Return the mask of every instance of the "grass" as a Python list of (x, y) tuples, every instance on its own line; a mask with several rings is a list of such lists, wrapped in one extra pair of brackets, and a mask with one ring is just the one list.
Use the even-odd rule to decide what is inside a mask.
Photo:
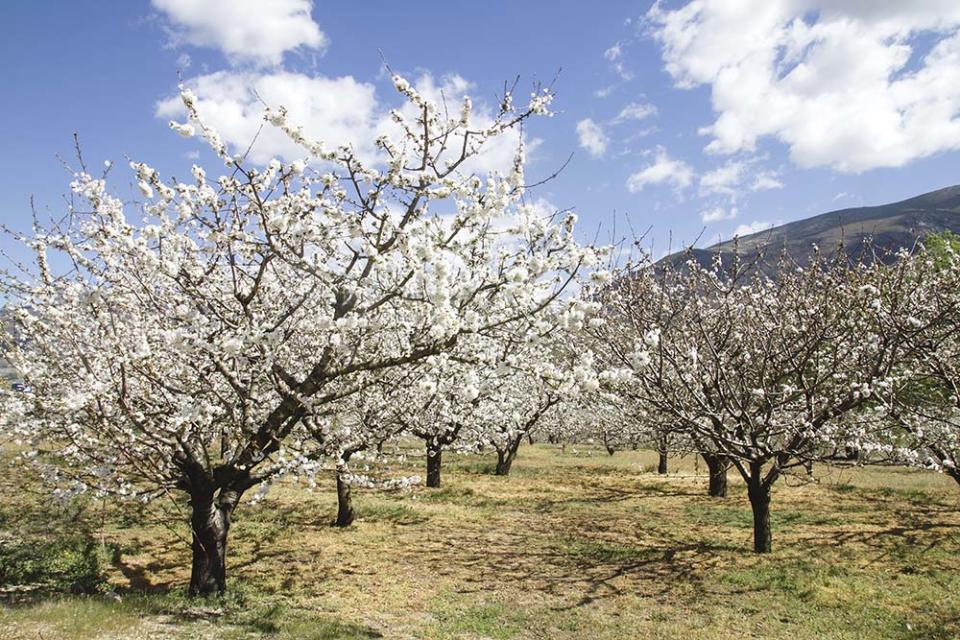
[[(332, 528), (336, 500), (333, 486), (312, 492), (292, 483), (275, 487), (260, 506), (241, 505), (231, 530), (227, 598), (196, 602), (182, 596), (189, 576), (187, 530), (173, 506), (106, 510), (95, 500), (55, 509), (34, 478), (5, 464), (0, 491), (0, 567), (3, 571), (0, 639), (157, 638), (427, 638), (441, 640), (519, 639), (714, 638), (944, 639), (960, 637), (960, 493), (951, 481), (937, 474), (899, 469), (816, 470), (817, 482), (785, 481), (775, 487), (772, 505), (774, 552), (760, 557), (751, 553), (751, 515), (742, 483), (731, 474), (729, 498), (706, 497), (705, 469), (690, 460), (673, 460), (667, 477), (648, 473), (656, 458), (650, 452), (623, 452), (611, 457), (596, 449), (524, 446), (509, 478), (487, 475), (490, 457), (446, 458), (442, 488), (394, 495), (355, 490), (356, 523), (347, 530)], [(73, 575), (103, 579), (76, 596), (67, 582)]]

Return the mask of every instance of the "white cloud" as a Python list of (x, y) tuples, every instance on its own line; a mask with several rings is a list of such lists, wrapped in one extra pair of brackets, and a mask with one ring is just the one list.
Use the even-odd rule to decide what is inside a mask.
[(732, 161), (714, 170), (705, 173), (701, 176), (699, 185), (701, 195), (721, 194), (734, 197), (738, 194), (737, 189), (743, 178), (745, 163), (738, 161)]
[(730, 160), (717, 168), (702, 174), (699, 183), (699, 192), (701, 196), (712, 195), (724, 195), (733, 203), (747, 190), (754, 192), (766, 190), (778, 189), (784, 186), (780, 180), (778, 172), (768, 169), (760, 169), (756, 166), (763, 160), (759, 156), (740, 160)]
[(627, 105), (622, 109), (616, 118), (614, 122), (622, 122), (628, 120), (642, 120), (657, 114), (657, 109), (654, 105), (647, 103), (638, 103), (634, 102)]
[(186, 44), (220, 49), (232, 62), (252, 63), (259, 67), (280, 65), (285, 53), (299, 48), (324, 49), (328, 39), (311, 17), (312, 0), (152, 0), (153, 6), (164, 13), (170, 21), (169, 31), (174, 45)]
[(719, 206), (701, 211), (700, 215), (702, 222), (706, 223), (734, 219), (738, 214), (738, 210), (735, 206), (728, 209)]
[(755, 221), (748, 224), (742, 224), (736, 227), (732, 235), (741, 237), (766, 230), (775, 226), (773, 223), (761, 221)]
[[(202, 119), (216, 129), (235, 154), (249, 150), (248, 160), (261, 166), (276, 157), (289, 161), (303, 158), (307, 152), (282, 132), (263, 121), (264, 105), (286, 107), (291, 122), (301, 125), (307, 138), (323, 142), (328, 149), (350, 144), (361, 159), (368, 163), (377, 162), (378, 152), (373, 144), (376, 138), (385, 133), (399, 139), (398, 127), (389, 114), (389, 105), (378, 101), (374, 85), (358, 81), (349, 76), (334, 78), (279, 71), (270, 73), (222, 71), (190, 79), (185, 83), (198, 96), (198, 110)], [(477, 155), (462, 166), (462, 172), (487, 173), (494, 170), (505, 172), (511, 167), (519, 142), (519, 129), (507, 132), (488, 141)], [(414, 83), (418, 93), (437, 102), (444, 100), (454, 112), (472, 88), (471, 84), (459, 76), (446, 76), (438, 82), (429, 74), (422, 74)], [(183, 106), (178, 95), (158, 101), (155, 113), (157, 117), (167, 119), (183, 117)], [(484, 102), (475, 99), (473, 113), (475, 127), (484, 128), (492, 122), (491, 110)], [(405, 103), (398, 110), (409, 119), (418, 115), (412, 105)], [(525, 141), (528, 157), (540, 146), (538, 138)], [(448, 148), (459, 150), (462, 145), (461, 139), (448, 140)]]
[(622, 80), (627, 81), (633, 79), (633, 74), (626, 67), (623, 60), (623, 50), (619, 42), (609, 48), (604, 53), (604, 57), (611, 65), (613, 69)]
[(578, 122), (576, 126), (580, 146), (585, 149), (594, 157), (601, 157), (605, 154), (609, 141), (601, 126), (591, 119), (587, 118)]
[(656, 39), (661, 43), (665, 67), (680, 87), (710, 86), (716, 120), (701, 131), (712, 138), (706, 149), (711, 152), (728, 153), (754, 149), (759, 139), (770, 136), (788, 145), (792, 161), (803, 167), (828, 166), (843, 172), (858, 172), (878, 167), (894, 167), (938, 152), (960, 148), (960, 2), (948, 0), (695, 0), (672, 11), (655, 4), (646, 17)]
[(777, 173), (772, 171), (762, 171), (756, 175), (754, 181), (750, 187), (751, 191), (758, 191), (778, 189), (783, 188), (784, 186)]
[(593, 92), (594, 96), (598, 98), (607, 98), (617, 89), (619, 85), (611, 85), (598, 89)]
[[(266, 73), (220, 71), (191, 79), (186, 83), (198, 97), (198, 109), (202, 118), (216, 129), (235, 152), (243, 152), (254, 142), (248, 158), (256, 164), (265, 164), (275, 157), (292, 160), (301, 158), (307, 153), (280, 131), (264, 123), (263, 116), (264, 105), (258, 97), (271, 106), (286, 106), (292, 121), (302, 125), (307, 136), (322, 141), (330, 148), (345, 144), (353, 145), (361, 157), (371, 158), (379, 113), (373, 85), (360, 82), (349, 76), (339, 78), (315, 77), (286, 72)], [(178, 95), (159, 101), (155, 115), (164, 119), (180, 117), (184, 109)]]
[(694, 178), (694, 173), (691, 167), (681, 160), (671, 159), (663, 147), (657, 147), (654, 163), (634, 173), (627, 179), (626, 186), (629, 192), (640, 192), (647, 184), (670, 184), (678, 189), (686, 188), (691, 184)]

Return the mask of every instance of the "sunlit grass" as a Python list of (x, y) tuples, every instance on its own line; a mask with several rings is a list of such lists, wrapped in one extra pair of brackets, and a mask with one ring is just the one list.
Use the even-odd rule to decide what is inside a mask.
[(6, 605), (0, 609), (0, 638), (63, 639), (96, 638), (592, 638), (960, 638), (960, 493), (950, 480), (932, 473), (893, 469), (816, 469), (816, 483), (793, 477), (776, 486), (773, 498), (774, 553), (762, 556), (751, 554), (751, 514), (742, 482), (731, 472), (729, 498), (706, 497), (705, 468), (693, 459), (672, 459), (667, 477), (648, 472), (657, 459), (651, 452), (621, 452), (612, 457), (590, 448), (523, 447), (510, 478), (484, 474), (491, 458), (446, 456), (442, 488), (390, 494), (355, 490), (356, 523), (345, 531), (331, 526), (336, 509), (333, 482), (312, 492), (294, 483), (278, 485), (260, 506), (241, 505), (231, 531), (228, 577), (230, 592), (227, 599), (195, 602), (182, 596), (189, 576), (187, 530), (173, 506), (161, 504), (144, 513), (92, 504), (71, 512), (69, 526), (52, 526), (65, 515), (49, 508), (45, 495), (29, 477), (10, 478), (1, 489), (4, 536), (48, 540), (73, 528), (112, 552), (101, 556), (107, 585), (93, 596), (7, 588)]

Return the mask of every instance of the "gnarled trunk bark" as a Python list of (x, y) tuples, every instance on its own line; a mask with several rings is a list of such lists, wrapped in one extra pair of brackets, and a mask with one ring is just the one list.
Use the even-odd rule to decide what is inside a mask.
[(427, 443), (427, 457), (426, 461), (427, 471), (427, 479), (426, 483), (427, 487), (436, 488), (440, 487), (441, 475), (442, 445), (430, 439)]
[(337, 517), (335, 522), (335, 526), (340, 527), (347, 527), (351, 525), (355, 518), (355, 514), (352, 503), (351, 488), (349, 485), (338, 472), (336, 480), (337, 485), (338, 507)]
[(701, 453), (702, 456), (708, 468), (709, 479), (708, 494), (712, 497), (725, 497), (727, 494), (727, 473), (730, 463), (727, 457), (719, 454), (711, 453)]
[(668, 473), (668, 461), (667, 452), (663, 450), (658, 451), (659, 456), (657, 472), (658, 474), (663, 475)]
[(772, 535), (770, 525), (770, 485), (762, 481), (762, 468), (754, 463), (751, 467), (751, 475), (748, 482), (748, 492), (753, 514), (754, 542), (754, 551), (758, 553), (769, 553), (772, 549)]
[(192, 510), (191, 520), (193, 556), (191, 578), (188, 593), (190, 597), (216, 595), (223, 594), (226, 589), (226, 559), (227, 539), (232, 512), (236, 502), (220, 496), (215, 498), (213, 494), (193, 494), (190, 502)]
[(494, 473), (498, 476), (505, 476), (509, 475), (512, 465), (513, 460), (515, 456), (515, 452), (505, 451), (497, 451), (498, 458)]
[(345, 478), (346, 472), (346, 464), (349, 460), (351, 454), (346, 453), (341, 456), (341, 463), (337, 465), (336, 476), (336, 480), (338, 503), (338, 511), (335, 526), (340, 527), (347, 527), (351, 525), (355, 518), (355, 513), (353, 507), (352, 500), (351, 487)]
[(509, 443), (506, 450), (498, 450), (498, 459), (495, 471), (495, 475), (500, 476), (505, 476), (509, 475), (513, 462), (516, 457), (523, 435), (517, 437)]

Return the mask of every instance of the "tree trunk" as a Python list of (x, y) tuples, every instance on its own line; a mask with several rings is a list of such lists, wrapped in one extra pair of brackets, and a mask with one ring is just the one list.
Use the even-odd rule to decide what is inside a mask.
[(711, 497), (726, 497), (727, 493), (727, 472), (730, 464), (726, 456), (713, 453), (701, 453), (702, 456), (708, 468), (709, 478), (709, 485), (708, 492)]
[(427, 487), (436, 488), (440, 487), (441, 475), (442, 446), (438, 443), (432, 440), (427, 442), (427, 479), (426, 483)]
[(772, 549), (772, 537), (770, 525), (770, 485), (763, 483), (761, 469), (754, 464), (751, 467), (751, 476), (748, 483), (748, 492), (753, 514), (754, 540), (754, 551), (758, 553), (769, 553)]
[(508, 476), (512, 465), (512, 459), (507, 451), (498, 450), (497, 453), (498, 458), (495, 469), (494, 474), (498, 476)]
[(954, 479), (960, 485), (960, 471), (955, 467), (951, 467), (946, 469), (948, 475)]
[(338, 507), (337, 517), (335, 522), (335, 526), (340, 527), (347, 527), (351, 525), (355, 518), (355, 513), (353, 508), (352, 499), (351, 488), (349, 484), (345, 479), (346, 469), (346, 464), (349, 460), (351, 454), (345, 452), (341, 457), (342, 462), (337, 465), (336, 476)]
[(668, 465), (667, 452), (663, 450), (658, 451), (659, 457), (658, 463), (657, 474), (664, 475), (668, 473)]
[(604, 446), (607, 452), (610, 456), (614, 456), (616, 449), (610, 441), (607, 434), (604, 431), (603, 436), (603, 440)]
[(212, 494), (200, 495), (191, 496), (192, 514), (191, 518), (193, 559), (191, 578), (188, 593), (190, 597), (223, 594), (226, 588), (226, 556), (227, 538), (233, 505), (222, 497), (215, 499)]
[(495, 471), (495, 475), (500, 476), (505, 476), (509, 475), (513, 462), (516, 457), (523, 436), (522, 434), (509, 443), (506, 450), (498, 450), (498, 459)]
[(335, 526), (340, 527), (349, 527), (355, 519), (355, 515), (352, 503), (351, 488), (349, 484), (344, 480), (342, 476), (338, 473), (336, 478), (338, 502), (338, 511)]

